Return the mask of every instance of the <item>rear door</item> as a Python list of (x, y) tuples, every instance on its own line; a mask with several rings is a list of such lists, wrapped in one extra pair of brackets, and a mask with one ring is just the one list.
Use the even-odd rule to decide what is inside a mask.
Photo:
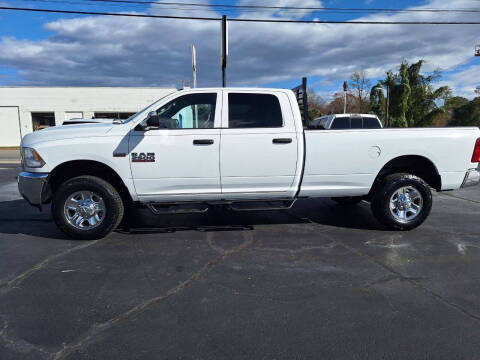
[(221, 121), (221, 91), (199, 91), (180, 95), (155, 109), (161, 121), (161, 128), (147, 131), (132, 130), (129, 142), (130, 159), (132, 175), (136, 190), (139, 197), (145, 200), (160, 201), (167, 201), (180, 197), (180, 200), (196, 200), (203, 197), (210, 199), (221, 194), (219, 164), (220, 127)]
[(275, 196), (292, 196), (295, 192), (293, 185), (297, 167), (298, 141), (291, 108), (287, 95), (281, 92), (232, 91), (224, 91), (220, 153), (220, 167), (222, 191), (222, 196), (226, 198), (247, 197), (260, 198), (264, 195), (268, 197)]

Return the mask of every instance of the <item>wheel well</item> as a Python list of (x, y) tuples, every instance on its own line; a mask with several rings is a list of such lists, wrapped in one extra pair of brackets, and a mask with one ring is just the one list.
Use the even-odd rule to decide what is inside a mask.
[(67, 180), (78, 176), (87, 175), (99, 177), (108, 182), (117, 189), (125, 205), (133, 200), (132, 199), (128, 190), (120, 176), (110, 167), (100, 162), (88, 160), (76, 160), (63, 163), (54, 168), (50, 175), (48, 184), (51, 194), (55, 193), (56, 189)]
[(407, 156), (400, 156), (389, 161), (379, 172), (372, 188), (387, 176), (394, 173), (407, 173), (415, 175), (423, 179), (430, 186), (439, 192), (441, 189), (441, 178), (435, 165), (428, 159), (422, 156), (414, 155), (409, 155)]

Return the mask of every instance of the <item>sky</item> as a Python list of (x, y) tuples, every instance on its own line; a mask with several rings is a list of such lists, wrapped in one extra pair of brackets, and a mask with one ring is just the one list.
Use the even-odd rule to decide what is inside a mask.
[[(216, 22), (181, 20), (88, 16), (0, 11), (0, 86), (148, 86), (171, 87), (192, 79), (190, 48), (193, 43), (196, 47), (198, 86), (217, 86), (221, 85), (220, 50), (220, 24)], [(441, 70), (444, 74), (435, 86), (449, 85), (456, 95), (474, 98), (474, 88), (480, 85), (480, 58), (473, 57), (475, 45), (480, 43), (480, 25), (388, 25), (247, 23), (231, 22), (229, 26), (229, 55), (227, 73), (227, 86), (261, 86), (291, 88), (299, 84), (303, 76), (308, 77), (309, 86), (329, 101), (354, 71), (365, 70), (373, 86), (390, 69), (396, 71), (403, 60), (414, 62), (424, 58), (426, 72)], [(0, 6), (119, 12), (133, 12), (150, 14), (219, 17), (223, 13), (230, 18), (267, 18), (337, 20), (410, 21), (480, 21), (480, 14), (440, 13), (333, 13), (326, 11), (279, 11), (226, 10), (220, 13), (211, 8), (183, 8), (154, 5), (101, 4), (85, 0), (0, 0)], [(214, 3), (220, 4), (355, 8), (395, 8), (480, 9), (480, 1), (476, 0), (252, 0), (175, 0), (179, 2)]]

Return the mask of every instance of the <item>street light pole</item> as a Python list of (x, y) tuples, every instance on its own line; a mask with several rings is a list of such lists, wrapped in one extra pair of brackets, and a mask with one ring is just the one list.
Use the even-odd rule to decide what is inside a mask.
[(193, 88), (196, 88), (197, 86), (197, 81), (196, 64), (196, 50), (194, 45), (192, 43), (192, 61), (193, 79)]
[(343, 87), (344, 91), (344, 114), (346, 114), (347, 102), (347, 97), (348, 85), (347, 81), (344, 81)]
[(387, 92), (386, 107), (385, 127), (389, 127), (389, 91), (389, 86), (387, 83), (386, 87)]

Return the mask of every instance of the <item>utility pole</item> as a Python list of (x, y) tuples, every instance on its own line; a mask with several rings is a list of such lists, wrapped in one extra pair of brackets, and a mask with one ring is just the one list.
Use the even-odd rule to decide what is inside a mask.
[(222, 16), (221, 25), (221, 56), (222, 78), (222, 87), (226, 87), (226, 70), (228, 55), (228, 28), (227, 19), (225, 15)]
[(194, 45), (192, 43), (192, 61), (193, 79), (193, 88), (195, 88), (197, 87), (197, 83), (196, 66), (196, 50)]
[(347, 81), (344, 81), (343, 87), (344, 91), (344, 114), (346, 114), (347, 104), (347, 97), (348, 85)]

